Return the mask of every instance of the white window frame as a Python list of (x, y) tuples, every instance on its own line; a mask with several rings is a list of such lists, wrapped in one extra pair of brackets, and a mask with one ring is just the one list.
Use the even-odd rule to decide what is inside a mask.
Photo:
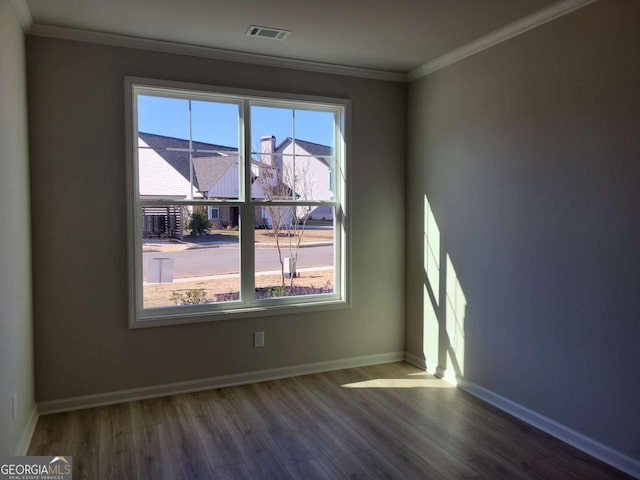
[[(136, 328), (305, 312), (350, 307), (350, 275), (348, 193), (348, 151), (350, 144), (350, 117), (351, 101), (347, 99), (320, 97), (230, 88), (133, 77), (125, 77), (125, 105), (129, 265), (129, 327)], [(139, 195), (137, 125), (137, 96), (146, 94), (239, 104), (239, 169), (242, 181), (238, 200), (211, 200), (205, 199), (171, 200), (171, 205), (234, 206), (239, 207), (241, 220), (240, 261), (240, 284), (241, 300), (236, 302), (224, 302), (195, 305), (185, 305), (143, 309), (141, 206), (153, 204), (153, 200), (141, 200)], [(334, 293), (263, 299), (255, 299), (255, 267), (254, 210), (276, 202), (251, 200), (251, 175), (243, 175), (251, 170), (250, 111), (253, 105), (328, 111), (335, 113), (334, 136), (334, 198), (328, 201), (297, 200), (277, 200), (283, 206), (328, 206), (334, 208)]]

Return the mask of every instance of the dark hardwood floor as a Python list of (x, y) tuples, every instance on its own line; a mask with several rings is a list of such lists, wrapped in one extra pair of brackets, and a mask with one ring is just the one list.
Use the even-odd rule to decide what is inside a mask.
[(394, 363), (311, 375), (44, 416), (39, 419), (28, 455), (69, 455), (73, 457), (74, 479), (258, 479), (358, 479), (381, 478), (406, 479), (598, 479), (631, 478), (546, 434), (405, 363)]

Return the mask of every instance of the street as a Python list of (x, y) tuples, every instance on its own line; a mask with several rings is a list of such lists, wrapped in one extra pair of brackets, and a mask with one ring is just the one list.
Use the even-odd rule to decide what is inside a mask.
[[(218, 248), (203, 248), (170, 252), (143, 253), (143, 268), (145, 281), (149, 262), (152, 258), (166, 258), (173, 259), (173, 278), (239, 272), (239, 246), (227, 246)], [(333, 266), (333, 246), (327, 245), (325, 246), (310, 246), (299, 249), (297, 268), (317, 266)], [(279, 270), (280, 265), (276, 248), (256, 248), (255, 253), (256, 272), (264, 271)], [(283, 257), (289, 256), (286, 249), (283, 249)]]

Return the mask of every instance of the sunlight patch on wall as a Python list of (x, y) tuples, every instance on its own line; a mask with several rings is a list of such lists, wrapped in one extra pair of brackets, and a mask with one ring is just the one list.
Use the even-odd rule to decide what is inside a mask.
[(467, 301), (457, 276), (457, 274), (449, 255), (447, 253), (446, 262), (446, 329), (449, 342), (449, 348), (447, 352), (447, 364), (454, 369), (456, 376), (464, 376), (465, 338), (465, 331), (464, 326)]
[(440, 330), (438, 318), (435, 307), (428, 290), (427, 285), (423, 285), (423, 351), (427, 370), (431, 372), (435, 372), (439, 362), (439, 332)]
[(465, 358), (465, 321), (467, 301), (452, 260), (442, 240), (440, 229), (436, 220), (428, 198), (424, 194), (424, 239), (423, 260), (424, 272), (422, 324), (423, 328), (422, 348), (427, 370), (452, 383), (456, 383), (456, 377), (464, 376)]
[(439, 362), (439, 338), (440, 334), (439, 315), (440, 275), (440, 231), (428, 199), (424, 194), (424, 211), (423, 230), (424, 238), (423, 257), (424, 275), (423, 298), (423, 351), (427, 370), (436, 372)]
[(425, 194), (424, 199), (424, 268), (428, 281), (430, 285), (437, 305), (439, 301), (440, 283), (440, 231), (430, 206), (427, 196)]

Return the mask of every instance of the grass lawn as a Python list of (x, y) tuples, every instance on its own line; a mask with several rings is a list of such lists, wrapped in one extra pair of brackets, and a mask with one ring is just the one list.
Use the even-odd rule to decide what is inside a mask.
[[(207, 298), (213, 300), (216, 294), (235, 292), (239, 291), (239, 276), (235, 274), (220, 275), (213, 279), (207, 279), (176, 283), (144, 285), (143, 290), (144, 308), (171, 306), (175, 305), (170, 296), (174, 292), (183, 293), (193, 289), (201, 289), (205, 290)], [(333, 269), (317, 271), (303, 272), (294, 281), (294, 285), (321, 287), (327, 284), (333, 285)], [(270, 288), (280, 285), (280, 275), (257, 275), (256, 280), (256, 288)]]
[[(302, 233), (302, 242), (333, 241), (333, 229), (305, 229)], [(210, 230), (209, 235), (207, 236), (216, 238), (220, 240), (233, 240), (239, 238), (239, 231), (220, 229), (222, 230)], [(255, 229), (254, 236), (256, 243), (274, 243), (276, 239), (273, 231), (265, 229)], [(286, 233), (279, 233), (280, 240), (286, 240)], [(185, 236), (185, 240), (189, 241), (190, 236)]]

